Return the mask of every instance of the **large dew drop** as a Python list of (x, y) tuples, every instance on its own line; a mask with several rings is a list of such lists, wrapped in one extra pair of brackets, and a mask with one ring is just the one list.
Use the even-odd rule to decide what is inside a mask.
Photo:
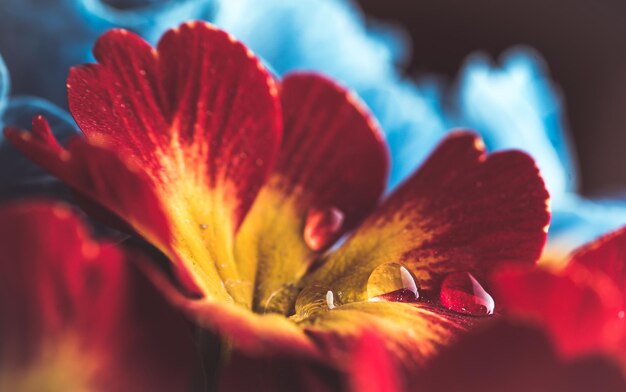
[(339, 209), (332, 207), (319, 209), (315, 208), (310, 209), (307, 215), (303, 234), (305, 242), (309, 248), (315, 251), (319, 251), (325, 248), (337, 239), (344, 222), (344, 215)]
[(495, 307), (495, 303), (493, 299), (484, 289), (471, 273), (466, 272), (454, 273), (447, 276), (443, 281), (440, 294), (440, 298), (442, 305), (453, 311), (473, 316), (487, 316), (493, 314)]
[(419, 288), (415, 277), (407, 268), (400, 264), (392, 262), (383, 264), (375, 268), (369, 276), (367, 284), (367, 293), (370, 301), (415, 302), (419, 297)]

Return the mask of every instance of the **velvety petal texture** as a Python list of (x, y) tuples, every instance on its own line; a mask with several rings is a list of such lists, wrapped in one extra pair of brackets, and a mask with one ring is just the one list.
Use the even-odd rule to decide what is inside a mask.
[(422, 167), (384, 202), (335, 253), (329, 255), (324, 265), (307, 280), (308, 285), (323, 285), (336, 292), (342, 292), (344, 302), (367, 299), (367, 281), (374, 268), (384, 263), (402, 263), (414, 273), (422, 290), (429, 291), (437, 290), (443, 278), (449, 273), (459, 271), (473, 272), (480, 277), (500, 263), (512, 262), (530, 266), (539, 258), (545, 239), (549, 219), (548, 196), (541, 178), (531, 158), (520, 152), (511, 151), (486, 155), (480, 139), (472, 133), (459, 132), (449, 136), (434, 152)]
[[(289, 74), (278, 84), (248, 49), (226, 33), (202, 22), (188, 22), (166, 33), (155, 49), (126, 30), (111, 30), (97, 42), (94, 52), (98, 63), (73, 68), (68, 81), (70, 109), (87, 138), (71, 140), (65, 147), (56, 141), (43, 117), (35, 117), (32, 133), (10, 129), (5, 133), (17, 148), (75, 189), (86, 211), (111, 220), (155, 246), (170, 263), (173, 274), (168, 276), (149, 262), (139, 262), (142, 270), (169, 300), (201, 327), (218, 334), (246, 364), (265, 357), (280, 362), (292, 358), (348, 372), (345, 360), (372, 327), (386, 337), (382, 345), (401, 377), (424, 365), (465, 332), (487, 319), (447, 310), (438, 300), (444, 278), (453, 273), (472, 273), (482, 284), (490, 271), (502, 263), (532, 266), (538, 259), (545, 240), (549, 214), (546, 188), (531, 158), (517, 150), (487, 155), (480, 139), (470, 131), (451, 134), (417, 172), (380, 204), (389, 162), (378, 127), (363, 104), (346, 89), (320, 75), (308, 73)], [(411, 299), (385, 297), (386, 278), (394, 290), (413, 289)]]
[[(544, 177), (553, 202), (553, 214), (545, 257), (548, 262), (558, 262), (566, 260), (566, 256), (576, 248), (626, 224), (626, 205), (621, 198), (590, 200), (577, 194), (578, 174), (576, 159), (568, 128), (565, 104), (559, 87), (552, 80), (546, 63), (535, 49), (525, 47), (516, 47), (506, 51), (496, 60), (483, 53), (475, 53), (469, 56), (463, 65), (450, 101), (454, 102), (452, 113), (446, 116), (448, 126), (468, 127), (477, 131), (484, 139), (489, 149), (494, 150), (517, 148), (527, 152), (534, 157)], [(392, 153), (396, 152), (392, 145)]]
[[(275, 160), (282, 130), (278, 93), (275, 83), (252, 53), (226, 33), (202, 22), (189, 22), (163, 36), (156, 50), (138, 37), (123, 30), (114, 30), (104, 35), (95, 46), (94, 53), (100, 63), (74, 68), (68, 79), (68, 95), (73, 115), (92, 145), (106, 146), (100, 155), (109, 155), (105, 160), (95, 159), (89, 163), (97, 184), (110, 184), (117, 180), (117, 170), (134, 179), (134, 192), (120, 186), (105, 193), (118, 193), (117, 200), (101, 200), (107, 197), (92, 191), (94, 187), (72, 174), (64, 173), (65, 180), (128, 223), (138, 233), (157, 246), (173, 260), (180, 260), (206, 295), (222, 299), (234, 298), (239, 303), (249, 302), (249, 288), (239, 285), (223, 286), (222, 281), (239, 279), (232, 252), (234, 234)], [(105, 161), (120, 153), (123, 161), (114, 170)], [(54, 143), (48, 143), (49, 153), (66, 156)], [(123, 207), (144, 202), (137, 212)], [(77, 144), (74, 153), (95, 148)], [(16, 144), (23, 145), (30, 141), (16, 137)], [(47, 164), (51, 170), (66, 163)]]
[(145, 389), (159, 391), (183, 390), (190, 387), (195, 366), (195, 356), (192, 339), (185, 321), (162, 298), (149, 283), (112, 244), (94, 242), (70, 210), (63, 205), (43, 203), (25, 203), (3, 207), (0, 212), (0, 389), (9, 391), (60, 390), (128, 391)]
[[(242, 278), (255, 286), (253, 306), (261, 312), (270, 311), (285, 313), (295, 293), (294, 287), (320, 253), (329, 248), (342, 234), (351, 229), (373, 210), (385, 187), (388, 164), (387, 152), (377, 124), (355, 96), (326, 78), (315, 74), (298, 73), (288, 75), (282, 80), (280, 89), (284, 126), (284, 134), (278, 159), (270, 178), (260, 193), (237, 238), (236, 255)], [(335, 223), (322, 219), (324, 214), (337, 214)], [(322, 215), (320, 222), (315, 221), (318, 215)]]

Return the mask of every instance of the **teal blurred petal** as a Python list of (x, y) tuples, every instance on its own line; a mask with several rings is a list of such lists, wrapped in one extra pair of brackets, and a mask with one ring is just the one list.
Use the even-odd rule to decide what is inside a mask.
[(490, 150), (509, 149), (513, 148), (524, 150), (534, 157), (543, 175), (552, 198), (556, 200), (563, 194), (576, 189), (576, 173), (570, 140), (564, 129), (561, 100), (557, 91), (551, 82), (543, 60), (534, 50), (527, 48), (516, 48), (502, 55), (501, 66), (492, 65), (490, 58), (480, 53), (471, 55), (464, 65), (459, 77), (456, 100), (458, 111), (456, 125), (475, 129), (481, 134)]
[(591, 200), (585, 199), (575, 194), (567, 194), (559, 200), (558, 208), (553, 209), (552, 224), (549, 233), (549, 247), (560, 251), (571, 252), (577, 247), (593, 240), (611, 231), (618, 229), (626, 224), (626, 200)]
[[(0, 115), (3, 113), (7, 105), (10, 88), (10, 80), (7, 68), (1, 55), (0, 56)], [(0, 119), (0, 128), (2, 124)]]

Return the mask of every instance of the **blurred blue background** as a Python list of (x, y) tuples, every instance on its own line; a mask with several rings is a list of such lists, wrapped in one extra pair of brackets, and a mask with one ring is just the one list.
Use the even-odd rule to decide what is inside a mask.
[[(602, 0), (593, 5), (577, 0), (565, 3), (548, 0), (508, 1), (496, 3), (484, 0), (462, 3), (448, 0), (419, 2), (362, 0), (358, 3), (345, 0), (20, 0), (1, 0), (0, 5), (0, 52), (7, 67), (0, 66), (0, 107), (4, 124), (26, 127), (33, 112), (43, 112), (54, 118), (54, 129), (65, 138), (77, 131), (65, 111), (65, 79), (69, 66), (91, 60), (90, 49), (98, 35), (110, 27), (124, 27), (139, 33), (153, 44), (164, 30), (188, 19), (203, 19), (219, 25), (249, 45), (278, 75), (297, 69), (315, 70), (330, 75), (359, 94), (379, 120), (390, 146), (392, 160), (391, 189), (414, 170), (447, 131), (455, 127), (469, 127), (481, 133), (489, 149), (520, 148), (535, 156), (552, 196), (553, 218), (549, 245), (556, 250), (567, 250), (626, 222), (626, 208), (620, 197), (620, 187), (626, 183), (626, 173), (621, 169), (625, 159), (626, 134), (621, 130), (624, 104), (626, 55), (612, 49), (626, 38), (626, 8), (616, 1)], [(0, 147), (0, 197), (7, 199), (29, 194), (62, 194), (57, 183), (18, 157), (4, 141)]]

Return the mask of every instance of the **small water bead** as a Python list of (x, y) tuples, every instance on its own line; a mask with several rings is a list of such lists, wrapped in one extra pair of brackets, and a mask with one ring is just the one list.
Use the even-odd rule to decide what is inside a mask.
[(297, 318), (303, 319), (318, 313), (325, 312), (335, 308), (340, 305), (337, 296), (335, 296), (334, 292), (327, 287), (318, 285), (313, 285), (303, 289), (297, 297), (295, 305), (295, 313)]
[(493, 314), (495, 307), (495, 303), (493, 299), (484, 289), (471, 273), (467, 272), (453, 273), (447, 276), (443, 281), (440, 294), (440, 298), (442, 305), (451, 310), (456, 312), (473, 316), (487, 316)]
[(367, 293), (370, 301), (412, 302), (415, 302), (419, 297), (419, 288), (415, 276), (405, 267), (398, 263), (392, 262), (382, 264), (375, 268), (369, 276), (367, 284)]
[(311, 208), (307, 215), (303, 234), (305, 242), (310, 249), (317, 251), (324, 249), (336, 239), (343, 225), (345, 216), (341, 210), (332, 207), (326, 208)]

